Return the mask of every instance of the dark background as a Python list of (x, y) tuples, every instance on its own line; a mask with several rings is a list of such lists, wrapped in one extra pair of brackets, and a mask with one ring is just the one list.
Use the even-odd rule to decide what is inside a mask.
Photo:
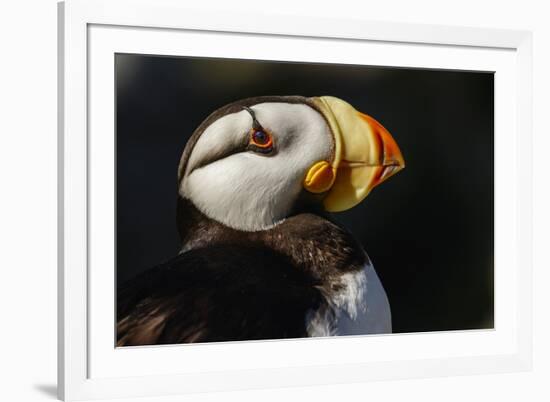
[(178, 254), (179, 246), (175, 217), (177, 188), (176, 178), (179, 159), (187, 140), (197, 126), (215, 109), (241, 98), (264, 95), (336, 96), (349, 102), (357, 109), (376, 118), (390, 131), (402, 150), (407, 167), (371, 193), (362, 204), (336, 216), (362, 243), (371, 258), (389, 297), (392, 311), (394, 332), (405, 332), (489, 328), (493, 328), (493, 74), (486, 73), (323, 64), (288, 63), (219, 59), (208, 59), (117, 54), (115, 61), (116, 84), (117, 206), (117, 281), (123, 281)]

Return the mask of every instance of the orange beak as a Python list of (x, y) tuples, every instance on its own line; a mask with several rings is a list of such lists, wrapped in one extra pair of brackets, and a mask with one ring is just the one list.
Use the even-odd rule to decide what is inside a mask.
[(309, 191), (316, 193), (327, 192), (323, 202), (326, 210), (333, 212), (344, 211), (360, 203), (370, 192), (373, 188), (404, 168), (405, 163), (399, 147), (388, 131), (378, 122), (373, 118), (356, 110), (346, 102), (334, 97), (325, 96), (311, 99), (327, 120), (334, 136), (335, 144), (335, 153), (332, 161), (319, 161), (311, 167), (304, 181), (304, 187)]

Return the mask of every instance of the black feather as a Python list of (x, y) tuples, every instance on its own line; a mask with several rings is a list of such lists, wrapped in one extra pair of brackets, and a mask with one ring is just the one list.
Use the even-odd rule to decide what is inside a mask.
[(118, 326), (118, 345), (169, 344), (195, 342), (293, 338), (306, 336), (305, 318), (308, 311), (319, 307), (322, 297), (312, 277), (295, 268), (287, 257), (266, 247), (240, 247), (227, 245), (191, 250), (162, 265), (148, 271), (123, 285), (119, 289), (117, 310)]

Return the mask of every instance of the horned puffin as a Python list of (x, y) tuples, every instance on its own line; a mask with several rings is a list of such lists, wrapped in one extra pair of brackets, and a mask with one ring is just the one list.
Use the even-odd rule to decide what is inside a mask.
[(178, 167), (177, 223), (182, 244), (180, 253), (174, 258), (141, 274), (117, 287), (117, 346), (168, 344), (388, 333), (392, 331), (390, 306), (384, 289), (366, 252), (348, 231), (331, 218), (331, 213), (349, 209), (361, 202), (373, 188), (404, 167), (404, 159), (394, 139), (379, 122), (336, 97), (264, 96), (240, 100), (216, 110), (201, 123), (187, 142)]

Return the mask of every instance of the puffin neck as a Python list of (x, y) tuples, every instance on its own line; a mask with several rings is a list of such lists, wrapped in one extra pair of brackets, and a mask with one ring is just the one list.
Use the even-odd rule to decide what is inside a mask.
[(327, 280), (348, 272), (354, 272), (362, 269), (369, 260), (361, 245), (342, 227), (320, 215), (308, 212), (299, 213), (288, 218), (281, 223), (267, 230), (252, 232), (240, 231), (226, 226), (205, 216), (189, 200), (179, 197), (177, 210), (178, 220), (178, 229), (182, 244), (181, 254), (190, 250), (210, 247), (232, 245), (244, 248), (258, 248), (267, 247), (289, 259), (293, 265), (298, 269), (306, 271), (322, 283)]

